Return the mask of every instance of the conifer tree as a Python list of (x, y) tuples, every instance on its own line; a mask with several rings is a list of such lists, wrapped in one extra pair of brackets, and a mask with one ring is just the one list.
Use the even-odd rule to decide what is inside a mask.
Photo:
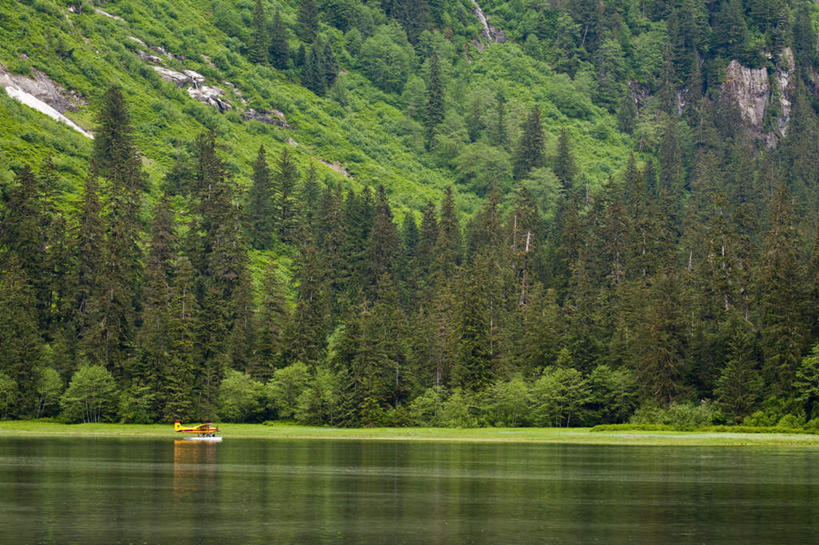
[(326, 71), (325, 71), (323, 51), (315, 44), (312, 45), (306, 54), (302, 71), (302, 84), (319, 96), (323, 96), (327, 89)]
[(306, 228), (307, 232), (301, 234), (313, 234), (317, 226), (317, 222), (320, 210), (320, 201), (322, 197), (322, 191), (317, 176), (315, 164), (312, 160), (304, 176), (304, 180), (299, 190), (298, 204), (299, 204), (299, 222), (303, 232)]
[(294, 277), (298, 283), (296, 304), (286, 329), (285, 363), (300, 361), (315, 369), (320, 360), (325, 343), (329, 311), (325, 264), (315, 246), (308, 244), (302, 250), (295, 265)]
[(102, 217), (102, 205), (99, 199), (97, 180), (95, 176), (88, 176), (85, 183), (82, 209), (80, 214), (75, 243), (77, 264), (72, 281), (74, 288), (74, 304), (70, 313), (74, 323), (75, 332), (81, 335), (89, 324), (89, 302), (92, 298), (96, 298), (101, 287), (99, 276), (103, 256), (105, 229)]
[(764, 247), (759, 270), (759, 288), (761, 292), (762, 332), (762, 346), (764, 357), (764, 370), (770, 394), (780, 395), (791, 390), (795, 373), (800, 361), (805, 332), (802, 323), (804, 301), (802, 268), (798, 255), (800, 242), (789, 192), (781, 182), (777, 188), (770, 207), (769, 230), (765, 236)]
[(542, 166), (545, 146), (543, 128), (541, 122), (539, 107), (536, 105), (528, 116), (522, 127), (522, 132), (515, 155), (513, 167), (513, 174), (515, 178), (519, 180), (525, 178), (532, 169)]
[(170, 352), (170, 340), (168, 335), (171, 317), (171, 285), (173, 270), (173, 260), (176, 250), (176, 240), (175, 227), (171, 208), (165, 194), (155, 207), (149, 252), (147, 258), (145, 275), (146, 281), (145, 298), (141, 316), (141, 326), (136, 336), (134, 358), (127, 363), (127, 375), (131, 393), (139, 398), (138, 403), (145, 412), (142, 416), (153, 419), (159, 416), (164, 399), (158, 396)]
[(99, 176), (108, 183), (110, 194), (103, 259), (104, 266), (99, 275), (100, 290), (92, 301), (93, 312), (89, 329), (84, 336), (83, 343), (91, 361), (104, 365), (118, 378), (122, 377), (124, 364), (133, 346), (134, 325), (136, 321), (141, 289), (141, 271), (140, 222), (141, 192), (145, 189), (146, 178), (141, 168), (141, 161), (133, 140), (133, 130), (123, 95), (119, 87), (113, 86), (105, 93), (99, 116), (90, 168), (91, 176)]
[(635, 349), (639, 359), (637, 370), (640, 377), (644, 395), (660, 404), (667, 404), (673, 401), (681, 394), (685, 348), (685, 339), (680, 312), (681, 308), (677, 283), (671, 275), (663, 270), (654, 279), (654, 283), (649, 292), (649, 298), (645, 305), (639, 333), (635, 339)]
[(159, 397), (162, 401), (161, 413), (164, 419), (169, 421), (190, 419), (194, 416), (194, 385), (196, 375), (201, 369), (194, 361), (197, 325), (198, 306), (194, 281), (194, 269), (188, 257), (180, 257), (175, 261), (171, 297), (168, 336), (169, 352), (162, 368), (162, 380), (160, 386)]
[(395, 274), (401, 246), (399, 236), (383, 186), (379, 186), (376, 201), (373, 225), (366, 242), (365, 273), (363, 284), (373, 301), (377, 284), (383, 277), (388, 276), (393, 279)]
[(258, 330), (256, 354), (256, 361), (251, 373), (255, 378), (266, 381), (272, 378), (274, 370), (281, 366), (281, 359), (285, 329), (289, 315), (284, 292), (277, 275), (277, 268), (275, 262), (271, 261), (266, 268), (262, 286), (263, 296), (258, 318)]
[(274, 15), (270, 29), (270, 43), (268, 51), (271, 64), (277, 69), (282, 70), (288, 68), (290, 59), (290, 53), (288, 39), (288, 31), (282, 20), (279, 9), (277, 8)]
[(201, 418), (213, 418), (216, 410), (218, 387), (226, 369), (225, 364), (229, 361), (227, 345), (237, 314), (235, 291), (244, 275), (247, 264), (247, 253), (241, 235), (242, 225), (239, 208), (235, 201), (235, 185), (228, 177), (225, 164), (216, 152), (216, 143), (213, 133), (205, 133), (196, 138), (197, 164), (195, 209), (198, 214), (198, 224), (189, 231), (188, 254), (197, 273), (196, 280), (199, 297), (197, 360), (200, 364), (196, 377), (199, 397), (197, 410)]
[(433, 254), (435, 256), (433, 264), (436, 284), (441, 285), (454, 277), (454, 273), (461, 260), (462, 250), (462, 244), (460, 228), (455, 212), (453, 188), (447, 187), (440, 209), (440, 217), (438, 225), (438, 236)]
[(490, 128), (489, 134), (492, 145), (506, 148), (508, 145), (505, 116), (505, 109), (506, 99), (502, 91), (499, 90), (495, 98), (496, 113), (495, 118)]
[(755, 349), (754, 336), (747, 323), (736, 313), (732, 313), (727, 321), (728, 335), (728, 352), (726, 361), (716, 385), (715, 392), (720, 407), (726, 415), (738, 423), (753, 412), (761, 394), (763, 385), (762, 377), (759, 373), (758, 363), (755, 359)]
[(296, 224), (296, 217), (297, 211), (295, 198), (299, 177), (298, 168), (288, 148), (285, 147), (276, 164), (275, 179), (276, 200), (275, 205), (276, 231), (280, 239), (287, 243), (291, 242)]
[(440, 59), (435, 51), (429, 58), (429, 67), (427, 76), (426, 89), (427, 97), (425, 111), (424, 121), (426, 141), (426, 146), (428, 150), (433, 146), (439, 125), (443, 122), (445, 113), (445, 104), (444, 87), (441, 70)]
[(251, 62), (258, 64), (266, 64), (268, 56), (267, 52), (268, 44), (268, 27), (267, 20), (261, 0), (256, 0), (252, 20), (252, 30), (251, 39), (247, 49), (248, 53), (248, 57)]
[(434, 251), (439, 235), (437, 214), (435, 206), (432, 201), (428, 201), (423, 210), (418, 243), (416, 250), (417, 268), (418, 274), (423, 278), (428, 278), (435, 258)]
[(247, 209), (249, 229), (249, 242), (253, 248), (262, 250), (270, 248), (275, 221), (274, 210), (274, 200), (275, 196), (264, 147), (260, 146), (256, 159), (253, 165), (252, 183), (249, 193), (249, 200)]
[(552, 169), (561, 183), (564, 193), (568, 195), (574, 188), (574, 181), (577, 173), (577, 169), (571, 149), (569, 135), (566, 129), (562, 129), (558, 142), (558, 146), (554, 160)]
[(52, 263), (49, 253), (50, 246), (51, 222), (44, 185), (27, 165), (15, 176), (15, 184), (9, 189), (0, 231), (0, 248), (6, 248), (6, 261), (14, 258), (31, 283), (35, 299), (36, 313), (40, 330), (45, 332), (49, 323), (52, 305), (51, 294), (51, 284), (54, 279), (49, 267)]
[(466, 389), (479, 390), (489, 385), (494, 378), (490, 315), (487, 311), (490, 307), (489, 298), (486, 288), (487, 277), (478, 272), (483, 268), (485, 256), (478, 256), (472, 264), (467, 266), (458, 277), (457, 288), (458, 305), (457, 309), (458, 323), (458, 351), (453, 373), (453, 379), (456, 385)]
[(637, 110), (635, 102), (630, 89), (627, 86), (621, 97), (617, 111), (617, 119), (618, 127), (623, 133), (632, 134), (636, 128), (637, 118)]
[(300, 39), (306, 43), (312, 43), (315, 38), (318, 31), (318, 9), (315, 0), (300, 0), (297, 15), (297, 32)]
[(247, 266), (243, 266), (238, 269), (239, 277), (230, 302), (234, 313), (230, 332), (226, 342), (226, 363), (233, 369), (246, 373), (252, 372), (256, 365), (255, 351), (257, 332), (257, 325), (254, 305), (252, 280)]
[(34, 303), (34, 295), (29, 281), (14, 255), (6, 264), (0, 276), (0, 347), (0, 372), (7, 374), (16, 383), (18, 396), (10, 405), (15, 408), (15, 416), (27, 416), (33, 412), (35, 399), (34, 390), (38, 367), (40, 363), (42, 340), (39, 334)]
[(338, 63), (329, 41), (324, 43), (320, 51), (322, 60), (322, 64), (324, 71), (324, 76), (325, 86), (328, 90), (333, 85), (336, 80), (339, 70)]

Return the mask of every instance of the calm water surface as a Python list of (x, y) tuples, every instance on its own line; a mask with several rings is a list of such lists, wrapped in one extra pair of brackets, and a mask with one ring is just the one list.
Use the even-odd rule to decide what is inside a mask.
[(450, 544), (634, 543), (643, 544), (696, 543), (817, 543), (819, 539), (819, 450), (724, 447), (638, 447), (553, 445), (461, 444), (405, 442), (245, 440), (228, 438), (214, 445), (151, 439), (36, 439), (0, 437), (0, 543), (149, 543)]

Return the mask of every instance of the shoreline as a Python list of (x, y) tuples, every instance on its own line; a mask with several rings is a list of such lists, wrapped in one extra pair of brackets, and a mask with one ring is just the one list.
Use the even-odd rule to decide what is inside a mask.
[[(275, 425), (219, 423), (220, 433), (227, 441), (231, 438), (281, 440), (349, 440), (372, 441), (414, 441), (493, 444), (557, 444), (644, 446), (767, 446), (807, 448), (819, 448), (819, 435), (779, 433), (753, 433), (722, 431), (651, 431), (633, 430), (611, 431), (593, 431), (589, 428), (335, 428), (314, 427), (286, 424)], [(36, 421), (0, 421), (0, 446), (4, 437), (25, 437), (38, 438), (59, 437), (179, 439), (180, 435), (175, 433), (169, 424), (66, 424)]]

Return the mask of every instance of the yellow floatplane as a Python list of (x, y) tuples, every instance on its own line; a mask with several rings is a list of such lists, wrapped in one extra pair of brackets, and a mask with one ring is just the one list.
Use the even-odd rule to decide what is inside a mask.
[(218, 431), (218, 427), (211, 423), (207, 423), (195, 426), (184, 426), (177, 420), (174, 424), (174, 428), (175, 432), (190, 433), (196, 435), (184, 437), (184, 440), (193, 441), (222, 442), (222, 437), (217, 435)]

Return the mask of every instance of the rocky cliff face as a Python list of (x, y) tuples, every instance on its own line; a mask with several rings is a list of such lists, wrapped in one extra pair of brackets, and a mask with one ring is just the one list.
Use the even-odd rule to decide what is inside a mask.
[[(722, 95), (730, 98), (737, 104), (744, 119), (758, 136), (763, 139), (768, 147), (775, 147), (779, 139), (785, 136), (790, 119), (791, 105), (788, 95), (794, 69), (794, 58), (790, 48), (785, 48), (778, 57), (775, 72), (771, 75), (765, 67), (754, 69), (741, 65), (737, 60), (732, 60), (727, 67), (724, 81), (721, 89)], [(766, 114), (769, 118), (766, 124)]]

